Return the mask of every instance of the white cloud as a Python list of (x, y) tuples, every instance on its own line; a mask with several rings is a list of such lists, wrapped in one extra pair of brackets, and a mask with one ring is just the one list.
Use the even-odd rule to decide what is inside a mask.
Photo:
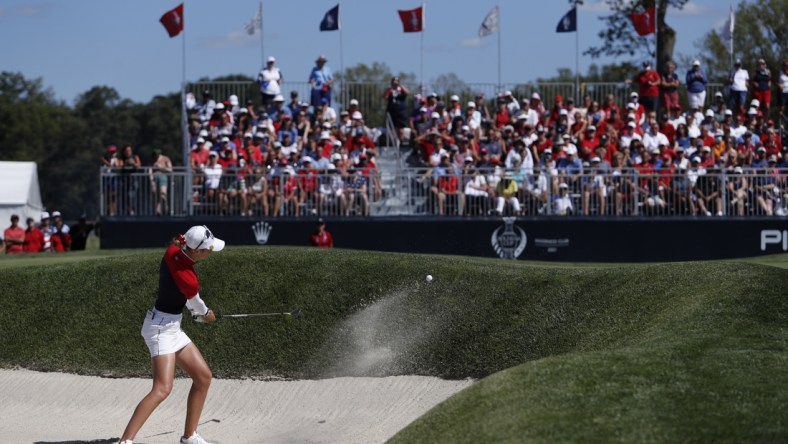
[(478, 37), (474, 37), (476, 38), (469, 39), (465, 39), (460, 42), (460, 45), (464, 47), (476, 48), (480, 47), (484, 45), (483, 39)]
[(27, 4), (25, 5), (20, 5), (15, 8), (14, 15), (21, 16), (29, 17), (33, 17), (40, 16), (46, 13), (52, 7), (45, 4)]

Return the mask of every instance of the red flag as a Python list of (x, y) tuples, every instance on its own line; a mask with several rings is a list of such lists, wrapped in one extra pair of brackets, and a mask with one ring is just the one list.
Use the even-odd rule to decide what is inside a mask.
[(639, 36), (644, 36), (654, 33), (656, 29), (656, 23), (655, 8), (651, 7), (640, 13), (635, 13), (631, 14), (632, 21), (635, 29)]
[(398, 10), (398, 13), (403, 25), (403, 31), (407, 33), (412, 32), (423, 32), (423, 7), (410, 10)]
[(160, 19), (160, 21), (165, 28), (170, 37), (175, 37), (183, 31), (183, 2), (181, 4), (164, 14)]

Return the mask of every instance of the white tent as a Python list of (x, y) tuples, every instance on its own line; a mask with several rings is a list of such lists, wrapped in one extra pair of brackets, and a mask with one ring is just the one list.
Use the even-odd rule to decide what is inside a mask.
[(31, 217), (40, 222), (40, 214), (44, 208), (42, 203), (37, 172), (37, 164), (33, 162), (20, 162), (0, 161), (0, 232), (9, 226), (12, 213), (20, 216), (20, 226), (25, 227), (26, 218)]

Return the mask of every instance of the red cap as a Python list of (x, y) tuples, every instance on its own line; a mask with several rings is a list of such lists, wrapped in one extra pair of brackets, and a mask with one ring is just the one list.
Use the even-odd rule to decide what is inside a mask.
[(111, 152), (115, 152), (117, 151), (117, 147), (115, 145), (111, 145), (108, 147), (108, 151)]
[(555, 97), (555, 101), (558, 102), (563, 101), (563, 97), (561, 95), (558, 95)]

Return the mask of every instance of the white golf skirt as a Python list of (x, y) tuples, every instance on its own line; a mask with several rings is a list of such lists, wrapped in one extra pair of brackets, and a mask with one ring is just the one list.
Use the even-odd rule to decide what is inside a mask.
[(181, 329), (182, 314), (175, 315), (158, 311), (155, 309), (148, 310), (141, 331), (141, 333), (150, 352), (151, 357), (162, 355), (175, 353), (189, 344), (191, 340)]

